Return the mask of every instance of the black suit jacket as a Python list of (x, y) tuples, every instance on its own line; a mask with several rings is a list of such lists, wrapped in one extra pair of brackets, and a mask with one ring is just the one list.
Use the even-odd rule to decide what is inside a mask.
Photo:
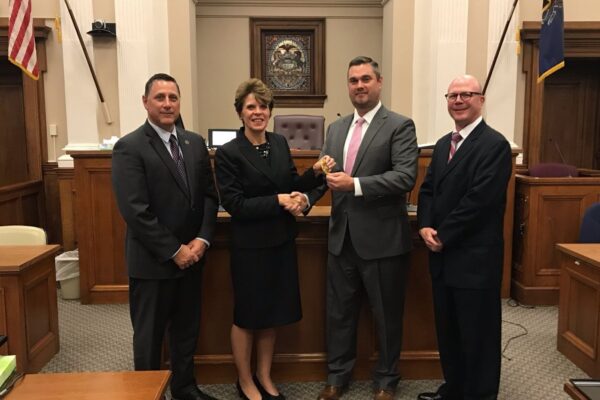
[(114, 146), (112, 157), (112, 176), (113, 188), (119, 209), (127, 225), (126, 242), (126, 254), (129, 276), (136, 278), (155, 279), (173, 278), (183, 276), (185, 272), (179, 269), (171, 258), (182, 244), (186, 244), (196, 237), (204, 238), (210, 242), (215, 228), (218, 203), (208, 152), (203, 138), (196, 134), (177, 128), (177, 134), (184, 159), (188, 182), (187, 187), (178, 172), (174, 161), (156, 132), (148, 122), (122, 138)]
[(276, 246), (296, 237), (297, 232), (295, 217), (281, 207), (278, 202), (277, 194), (295, 191), (304, 192), (322, 183), (322, 177), (316, 177), (311, 167), (302, 176), (298, 176), (286, 139), (279, 134), (267, 132), (267, 139), (270, 143), (270, 165), (264, 160), (246, 137), (242, 128), (238, 133), (236, 138), (218, 149), (215, 155), (215, 167), (221, 203), (232, 216), (231, 232), (233, 245), (242, 248), (259, 248)]
[(449, 286), (467, 288), (497, 288), (501, 285), (503, 256), (503, 218), (505, 209), (507, 185), (511, 174), (512, 165), (510, 145), (502, 135), (482, 121), (468, 136), (448, 164), (451, 134), (447, 134), (436, 143), (430, 165), (419, 193), (418, 212), (418, 228), (429, 227), (436, 229), (444, 249), (439, 253), (430, 253), (430, 271), (433, 279), (440, 279)]

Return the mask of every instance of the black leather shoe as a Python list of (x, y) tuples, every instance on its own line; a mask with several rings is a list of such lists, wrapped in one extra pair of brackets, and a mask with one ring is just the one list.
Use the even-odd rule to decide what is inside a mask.
[(437, 392), (423, 392), (425, 393), (420, 393), (417, 398), (419, 400), (444, 400), (444, 397), (440, 394)]
[(203, 392), (195, 386), (181, 392), (172, 393), (172, 400), (218, 400), (218, 399)]
[(258, 378), (256, 375), (253, 375), (253, 380), (255, 385), (261, 394), (263, 400), (284, 400), (286, 399), (284, 395), (280, 393), (276, 396), (271, 394), (263, 387)]

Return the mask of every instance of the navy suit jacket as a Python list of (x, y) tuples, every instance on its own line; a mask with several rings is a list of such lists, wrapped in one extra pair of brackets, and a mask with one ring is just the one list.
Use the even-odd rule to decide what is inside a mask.
[(448, 163), (451, 133), (444, 136), (436, 143), (426, 176), (420, 188), (417, 214), (419, 228), (428, 227), (436, 229), (443, 246), (442, 252), (436, 253), (430, 252), (430, 270), (433, 280), (439, 279), (449, 286), (464, 288), (499, 288), (501, 283), (503, 259), (503, 219), (505, 210), (507, 185), (511, 175), (512, 166), (511, 151), (508, 141), (499, 133), (482, 121), (469, 135), (458, 149), (451, 161)]
[[(215, 168), (222, 206), (232, 215), (231, 233), (233, 246), (245, 248), (260, 248), (277, 246), (295, 238), (297, 234), (295, 217), (278, 204), (277, 194), (295, 191), (305, 192), (323, 183), (322, 177), (316, 177), (311, 167), (301, 177), (297, 173), (286, 138), (279, 134), (267, 132), (266, 136), (271, 146), (270, 155), (270, 165), (260, 155), (244, 134), (244, 129), (239, 130), (236, 138), (217, 149), (215, 156)], [(308, 200), (313, 204), (314, 198)]]

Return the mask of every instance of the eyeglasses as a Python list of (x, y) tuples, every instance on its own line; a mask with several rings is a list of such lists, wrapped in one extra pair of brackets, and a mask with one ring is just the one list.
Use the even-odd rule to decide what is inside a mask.
[(467, 101), (471, 99), (474, 95), (482, 95), (482, 93), (480, 92), (461, 92), (459, 93), (448, 93), (444, 95), (447, 100), (451, 102), (452, 102), (456, 101), (459, 96), (462, 100)]

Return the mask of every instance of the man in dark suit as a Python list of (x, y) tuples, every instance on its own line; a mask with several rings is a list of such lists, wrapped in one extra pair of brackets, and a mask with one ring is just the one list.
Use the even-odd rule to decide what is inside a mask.
[(215, 399), (196, 388), (193, 355), (197, 344), (200, 319), (201, 277), (205, 253), (212, 238), (216, 222), (218, 203), (208, 152), (203, 137), (174, 126), (180, 111), (180, 91), (175, 79), (165, 74), (156, 74), (148, 80), (142, 100), (148, 116), (147, 121), (139, 128), (123, 137), (115, 144), (112, 157), (112, 181), (118, 207), (127, 225), (126, 242), (126, 257), (128, 266), (130, 311), (134, 334), (134, 361), (136, 370), (160, 370), (162, 340), (167, 326), (172, 376), (170, 387), (173, 398), (182, 400)]
[(337, 400), (347, 388), (356, 358), (356, 345), (361, 289), (365, 287), (377, 328), (379, 347), (379, 356), (373, 376), (375, 393), (374, 398), (378, 400), (392, 400), (399, 378), (397, 366), (401, 349), (403, 312), (409, 252), (412, 247), (406, 205), (406, 195), (415, 185), (418, 151), (414, 124), (411, 119), (387, 110), (380, 102), (382, 79), (377, 62), (367, 57), (358, 57), (350, 61), (347, 80), (350, 99), (355, 108), (354, 113), (338, 120), (329, 126), (322, 154), (342, 161), (341, 169), (327, 175), (327, 185), (332, 191), (332, 206), (329, 230), (327, 280), (327, 315), (328, 381), (318, 399)]
[(503, 259), (503, 218), (505, 209), (507, 185), (511, 174), (511, 149), (506, 139), (482, 120), (482, 110), (485, 99), (481, 92), (481, 85), (474, 77), (466, 75), (453, 79), (446, 94), (448, 110), (455, 123), (455, 130), (441, 138), (436, 144), (428, 171), (419, 193), (418, 212), (419, 232), (430, 252), (430, 271), (432, 279), (434, 309), (439, 350), (445, 382), (435, 393), (423, 393), (418, 396), (420, 400), (496, 399), (499, 388), (501, 361), (501, 310), (500, 295)]

